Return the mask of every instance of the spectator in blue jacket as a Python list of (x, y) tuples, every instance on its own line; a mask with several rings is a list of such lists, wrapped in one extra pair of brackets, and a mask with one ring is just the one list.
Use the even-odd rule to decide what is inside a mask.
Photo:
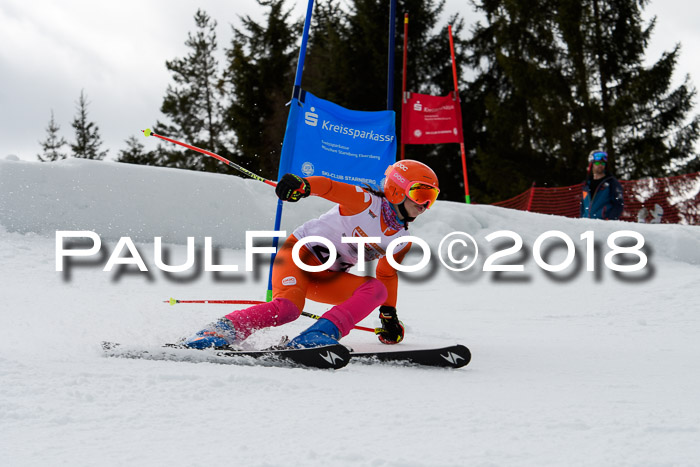
[(624, 198), (622, 186), (619, 182), (608, 170), (607, 166), (608, 156), (606, 152), (599, 150), (590, 152), (589, 159), (590, 164), (588, 170), (589, 175), (583, 186), (582, 200), (580, 211), (580, 217), (587, 218), (613, 220), (619, 219), (624, 207)]

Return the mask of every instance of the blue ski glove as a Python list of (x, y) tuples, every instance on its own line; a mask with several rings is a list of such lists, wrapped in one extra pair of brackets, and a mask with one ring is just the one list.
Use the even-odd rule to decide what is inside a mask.
[(279, 199), (284, 201), (295, 202), (302, 198), (308, 197), (310, 194), (310, 185), (307, 179), (288, 173), (283, 176), (277, 184), (275, 191)]
[(397, 344), (403, 340), (405, 330), (403, 324), (398, 320), (396, 308), (388, 306), (380, 306), (380, 315), (379, 315), (382, 325), (382, 327), (375, 330), (379, 340), (385, 344)]

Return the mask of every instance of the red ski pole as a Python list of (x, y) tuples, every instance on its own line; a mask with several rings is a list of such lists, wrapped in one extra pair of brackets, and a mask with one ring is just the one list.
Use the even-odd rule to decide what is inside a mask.
[[(352, 328), (359, 330), (375, 333), (376, 334), (377, 333), (377, 329), (381, 329), (379, 328), (373, 329), (368, 327), (358, 326), (357, 325)], [(316, 315), (306, 312), (302, 311), (301, 315), (317, 320), (321, 318), (321, 316)]]
[[(252, 300), (181, 300), (171, 298), (163, 302), (171, 305), (180, 304), (261, 304), (267, 302)], [(375, 329), (361, 326), (354, 326), (354, 329), (375, 333), (376, 334), (378, 328)], [(320, 316), (302, 311), (301, 315), (317, 320), (321, 318)]]
[(164, 303), (168, 303), (171, 305), (182, 303), (193, 304), (260, 304), (267, 303), (263, 301), (251, 300), (179, 300), (172, 298), (169, 300), (164, 301)]
[(277, 183), (267, 179), (248, 170), (239, 165), (234, 163), (227, 159), (219, 155), (209, 151), (157, 134), (149, 129), (142, 130), (142, 131), (146, 137), (153, 136), (161, 139), (184, 147), (201, 153), (213, 157), (237, 170), (243, 174), (251, 178), (262, 182), (274, 187), (276, 187)]

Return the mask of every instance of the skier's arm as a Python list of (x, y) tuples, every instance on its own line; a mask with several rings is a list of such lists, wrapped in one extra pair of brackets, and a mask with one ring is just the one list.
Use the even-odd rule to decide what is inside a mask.
[(341, 215), (347, 216), (359, 213), (366, 209), (371, 203), (371, 199), (368, 192), (358, 186), (332, 180), (328, 178), (320, 176), (312, 176), (307, 178), (311, 189), (311, 194), (339, 204)]
[(304, 178), (288, 173), (281, 178), (276, 187), (276, 194), (281, 200), (295, 202), (310, 195), (318, 196), (340, 204), (340, 215), (347, 216), (358, 214), (367, 208), (371, 203), (371, 198), (368, 192), (358, 186), (336, 181), (320, 176), (313, 176)]
[[(376, 272), (376, 278), (384, 284), (387, 290), (388, 294), (387, 298), (383, 305), (392, 307), (396, 307), (397, 298), (398, 280), (397, 271), (390, 265), (385, 256), (378, 261)], [(394, 259), (400, 265), (411, 247), (410, 242), (402, 249), (393, 255)]]

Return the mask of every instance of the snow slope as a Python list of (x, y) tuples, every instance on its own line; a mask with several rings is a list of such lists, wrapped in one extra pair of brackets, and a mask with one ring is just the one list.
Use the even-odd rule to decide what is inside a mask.
[[(164, 305), (164, 299), (264, 299), (267, 276), (267, 261), (257, 262), (254, 272), (244, 272), (245, 231), (272, 230), (276, 200), (270, 186), (236, 177), (104, 162), (72, 160), (46, 164), (5, 160), (0, 161), (0, 453), (3, 465), (304, 465), (438, 466), (477, 465), (697, 465), (700, 454), (700, 318), (700, 228), (690, 226), (646, 225), (559, 218), (475, 205), (440, 202), (415, 223), (411, 231), (436, 249), (442, 238), (455, 231), (470, 233), (481, 249), (476, 264), (468, 272), (449, 272), (434, 256), (426, 270), (403, 276), (399, 292), (399, 315), (408, 328), (404, 348), (465, 343), (474, 353), (471, 365), (457, 371), (353, 364), (337, 372), (276, 368), (109, 359), (101, 357), (99, 343), (104, 340), (153, 345), (174, 340), (229, 311), (231, 305)], [(619, 230), (633, 230), (644, 236), (649, 263), (638, 273), (615, 273), (605, 266), (606, 237)], [(64, 272), (56, 272), (56, 230), (93, 230), (103, 239), (102, 255), (70, 262)], [(562, 272), (546, 273), (534, 261), (535, 240), (550, 229), (566, 233), (575, 245), (574, 263)], [(512, 230), (523, 239), (523, 250), (496, 263), (524, 264), (524, 272), (482, 272), (486, 257), (513, 244), (508, 240), (485, 241), (489, 233)], [(145, 274), (133, 266), (102, 271), (120, 237), (131, 237), (149, 269)], [(193, 236), (199, 256), (193, 270), (167, 274), (154, 266), (154, 237), (162, 237), (168, 265), (185, 262), (187, 236)], [(311, 198), (286, 206), (283, 228), (290, 232), (298, 224), (329, 209), (331, 203)], [(250, 346), (266, 346), (311, 324), (306, 317), (292, 323), (251, 336)], [(206, 273), (201, 256), (205, 236), (214, 238), (219, 264), (239, 264), (240, 272)], [(359, 349), (385, 348), (372, 334), (355, 331), (342, 342)], [(586, 271), (587, 246), (580, 236), (587, 231), (595, 232), (595, 272)], [(561, 263), (566, 250), (544, 247), (549, 264)], [(329, 307), (309, 302), (307, 310), (320, 314)], [(374, 327), (378, 322), (374, 314), (361, 324)], [(563, 241), (550, 239), (544, 245), (561, 245)], [(626, 254), (626, 264), (638, 259)]]

